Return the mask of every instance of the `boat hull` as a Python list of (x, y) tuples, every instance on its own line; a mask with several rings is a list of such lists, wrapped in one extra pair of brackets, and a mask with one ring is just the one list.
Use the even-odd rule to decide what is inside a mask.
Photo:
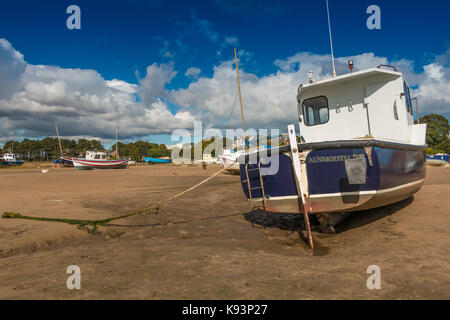
[(60, 158), (54, 161), (55, 165), (59, 165), (63, 167), (74, 167), (74, 165), (72, 159), (73, 158), (69, 158), (61, 157)]
[(73, 164), (72, 158), (61, 157), (60, 160), (61, 160), (61, 164), (65, 167), (74, 167), (74, 162)]
[(81, 170), (89, 170), (112, 169), (126, 169), (128, 165), (128, 159), (122, 160), (101, 160), (103, 161), (89, 160), (76, 158), (72, 158), (73, 163), (76, 169)]
[(449, 166), (450, 162), (449, 155), (447, 154), (439, 154), (437, 155), (427, 155), (426, 158), (427, 164), (435, 166)]
[[(369, 209), (386, 205), (400, 201), (409, 197), (419, 190), (423, 184), (426, 171), (425, 148), (410, 148), (391, 146), (370, 146), (370, 153), (362, 142), (360, 146), (312, 149), (305, 152), (306, 156), (302, 170), (306, 175), (306, 180), (309, 212), (314, 213), (349, 212)], [(290, 152), (280, 152), (279, 157), (279, 171), (274, 175), (262, 176), (266, 201), (266, 211), (299, 213), (299, 209), (296, 183), (290, 157)], [(345, 164), (346, 159), (359, 159), (364, 159), (366, 168), (364, 183), (350, 183)], [(248, 172), (252, 187), (252, 197), (255, 206), (263, 206), (262, 192), (259, 181), (259, 170), (253, 170)], [(246, 176), (245, 165), (241, 164), (241, 181), (244, 193), (249, 199), (249, 192)], [(249, 169), (258, 169), (256, 164), (250, 165)]]
[(235, 175), (239, 175), (240, 171), (240, 166), (236, 159), (232, 157), (221, 155), (223, 156), (219, 156), (219, 160), (223, 167), (230, 173)]
[(143, 160), (146, 162), (150, 165), (153, 164), (159, 164), (170, 163), (172, 162), (171, 159), (163, 159), (148, 157), (147, 157)]
[(19, 160), (15, 161), (11, 161), (3, 160), (1, 161), (1, 165), (6, 166), (19, 166), (24, 164), (24, 161)]

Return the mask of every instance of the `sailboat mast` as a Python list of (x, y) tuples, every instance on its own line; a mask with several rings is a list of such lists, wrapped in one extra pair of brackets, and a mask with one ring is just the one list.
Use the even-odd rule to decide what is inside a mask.
[(333, 49), (332, 35), (331, 30), (330, 18), (329, 9), (328, 0), (326, 0), (327, 11), (328, 19), (329, 34), (330, 40), (331, 52), (332, 64), (333, 72), (333, 76), (336, 77), (335, 65)]
[(236, 66), (237, 78), (239, 94), (241, 111), (242, 122), (243, 126), (244, 134), (244, 140), (246, 131), (245, 124), (243, 108), (241, 92), (240, 85), (239, 73), (237, 57), (236, 48), (234, 48), (235, 60)]
[(118, 127), (116, 124), (116, 154), (117, 158), (119, 158), (119, 154), (118, 143)]
[(64, 157), (63, 153), (62, 146), (59, 134), (57, 123), (55, 121), (55, 127), (58, 140), (60, 151), (61, 157)]

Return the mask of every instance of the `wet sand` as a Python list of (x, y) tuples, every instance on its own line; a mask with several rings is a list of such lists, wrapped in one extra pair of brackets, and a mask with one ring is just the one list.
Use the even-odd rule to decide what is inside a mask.
[[(390, 206), (353, 214), (337, 229), (338, 233), (333, 235), (313, 232), (317, 247), (313, 255), (296, 232), (303, 222), (302, 216), (274, 214), (252, 211), (242, 192), (238, 176), (222, 174), (195, 190), (163, 206), (158, 215), (150, 214), (135, 216), (115, 221), (113, 226), (99, 228), (99, 233), (91, 234), (72, 225), (60, 223), (0, 218), (0, 299), (353, 299), (450, 299), (450, 168), (427, 167), (427, 177), (424, 186), (414, 197)], [(80, 219), (103, 219), (146, 207), (188, 188), (219, 170), (219, 166), (197, 167), (158, 166), (132, 167), (126, 170), (78, 171), (72, 168), (57, 168), (44, 175), (39, 169), (0, 169), (0, 212), (12, 211), (31, 216)], [(66, 286), (68, 265), (78, 265), (81, 270), (81, 290), (69, 290)], [(369, 265), (378, 265), (381, 270), (381, 290), (369, 290), (365, 284), (370, 275), (365, 272)]]

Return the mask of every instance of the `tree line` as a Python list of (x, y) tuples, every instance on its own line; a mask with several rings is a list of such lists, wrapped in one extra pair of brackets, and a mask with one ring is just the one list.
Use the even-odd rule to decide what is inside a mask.
[[(9, 153), (14, 153), (19, 155), (20, 159), (28, 161), (51, 161), (59, 158), (61, 155), (58, 139), (48, 137), (43, 139), (28, 139), (26, 138), (21, 141), (7, 141), (0, 150), (0, 154)], [(164, 144), (158, 145), (159, 144), (142, 141), (137, 141), (125, 144), (118, 141), (119, 153), (120, 158), (129, 158), (135, 161), (142, 161), (144, 156), (157, 157), (166, 157), (171, 155), (171, 151), (167, 149)], [(115, 155), (113, 152), (117, 149), (115, 144), (108, 150), (99, 140), (79, 139), (78, 141), (66, 139), (61, 139), (61, 145), (64, 155), (70, 157), (83, 157), (86, 151), (100, 151)]]
[[(25, 138), (21, 141), (7, 141), (0, 150), (1, 154), (12, 152), (18, 154), (21, 159), (28, 161), (51, 161), (59, 158), (61, 154), (57, 138), (47, 137), (46, 138), (33, 140)], [(449, 136), (450, 126), (449, 122), (444, 116), (436, 114), (430, 114), (420, 118), (420, 123), (427, 123), (427, 129), (426, 142), (428, 145), (427, 154), (444, 153), (450, 154), (450, 141)], [(164, 144), (158, 145), (159, 144), (143, 141), (138, 141), (125, 144), (118, 141), (119, 153), (119, 158), (129, 158), (135, 161), (142, 161), (145, 156), (158, 158), (171, 156), (171, 150), (168, 150)], [(117, 149), (114, 143), (109, 151), (105, 148), (99, 140), (79, 139), (78, 141), (66, 139), (61, 139), (61, 143), (64, 155), (71, 157), (83, 157), (86, 151), (103, 151), (115, 155), (113, 152)], [(209, 139), (205, 139), (197, 143), (202, 144), (202, 152), (205, 151), (206, 147), (215, 141), (216, 137)], [(231, 145), (232, 142), (222, 137), (222, 146)], [(224, 150), (215, 150), (213, 149), (211, 153), (213, 157), (220, 153)], [(194, 158), (194, 144), (191, 144), (191, 157)], [(270, 146), (270, 140), (266, 143)]]
[(444, 116), (437, 114), (430, 114), (420, 118), (420, 123), (426, 123), (427, 125), (426, 143), (428, 144), (427, 154), (445, 153), (450, 154), (450, 140), (449, 136), (450, 126), (449, 122)]

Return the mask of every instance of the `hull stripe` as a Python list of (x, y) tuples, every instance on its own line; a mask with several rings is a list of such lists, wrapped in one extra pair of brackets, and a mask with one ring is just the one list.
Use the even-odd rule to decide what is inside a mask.
[(425, 179), (421, 179), (416, 181), (390, 188), (378, 190), (360, 191), (350, 192), (334, 193), (322, 194), (318, 194), (310, 195), (310, 198), (314, 198), (329, 197), (337, 196), (358, 195), (363, 195), (380, 194), (392, 192), (398, 190), (412, 186), (423, 183)]
[[(336, 193), (320, 194), (310, 195), (310, 198), (334, 197), (356, 195), (370, 195), (387, 193), (395, 191), (412, 186), (423, 183), (424, 179), (416, 181), (402, 185), (391, 188), (379, 190), (375, 190), (351, 192)], [(281, 200), (286, 200), (297, 199), (299, 196), (281, 196), (277, 197), (269, 197), (268, 200), (276, 201)], [(254, 200), (258, 200), (263, 198), (254, 198)]]

